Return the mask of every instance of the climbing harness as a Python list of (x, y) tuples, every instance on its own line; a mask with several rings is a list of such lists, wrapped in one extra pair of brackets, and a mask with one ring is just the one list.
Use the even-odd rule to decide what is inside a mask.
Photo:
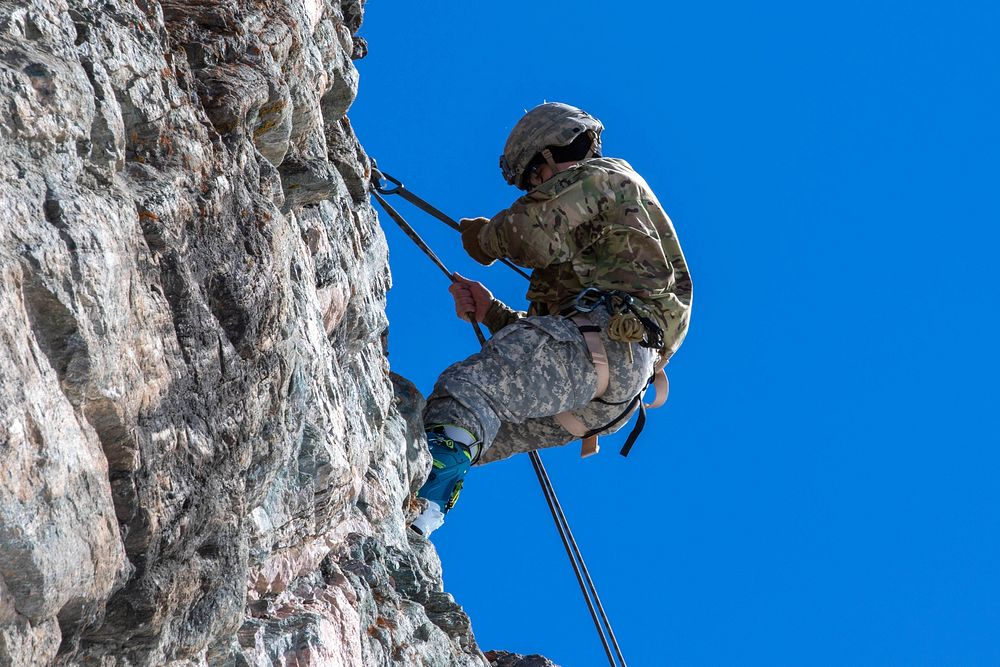
[[(599, 368), (597, 359), (599, 354), (606, 369), (607, 356), (599, 337), (595, 341), (600, 347), (596, 352), (580, 321), (580, 314), (587, 314), (602, 306), (609, 312), (608, 336), (613, 340), (628, 343), (631, 357), (631, 345), (634, 341), (644, 347), (656, 350), (663, 347), (663, 330), (652, 320), (641, 313), (634, 304), (635, 298), (626, 292), (589, 287), (580, 292), (570, 304), (559, 312), (575, 322), (583, 333), (594, 358), (595, 368)], [(663, 357), (654, 367), (654, 372), (640, 392), (630, 399), (619, 403), (612, 403), (602, 400), (603, 391), (598, 391), (593, 400), (608, 405), (626, 405), (623, 411), (611, 421), (599, 427), (588, 430), (581, 420), (570, 412), (564, 412), (554, 417), (568, 432), (582, 439), (581, 456), (585, 458), (600, 451), (597, 435), (631, 416), (637, 405), (639, 412), (636, 423), (620, 451), (621, 455), (627, 457), (646, 424), (646, 409), (655, 409), (665, 403), (669, 390), (669, 384), (663, 368), (668, 360)], [(647, 404), (640, 400), (651, 384), (655, 388), (654, 400)]]
[[(550, 511), (593, 620), (611, 667), (627, 667), (626, 663), (592, 578), (557, 497), (552, 483), (537, 451), (530, 451), (529, 457)], [(455, 281), (455, 276), (397, 211), (390, 206), (377, 191), (372, 193), (390, 216), (416, 245), (427, 255), (450, 280)], [(485, 337), (471, 313), (470, 320), (481, 345), (485, 345)], [(454, 504), (460, 485), (454, 492), (448, 504)], [(373, 185), (378, 173), (373, 167)]]
[(664, 343), (662, 329), (651, 319), (643, 315), (635, 305), (635, 299), (631, 294), (618, 290), (604, 290), (590, 286), (579, 293), (570, 305), (562, 311), (563, 315), (575, 312), (588, 313), (603, 305), (612, 317), (609, 323), (609, 338), (624, 342), (637, 342), (643, 347), (654, 349), (661, 349)]

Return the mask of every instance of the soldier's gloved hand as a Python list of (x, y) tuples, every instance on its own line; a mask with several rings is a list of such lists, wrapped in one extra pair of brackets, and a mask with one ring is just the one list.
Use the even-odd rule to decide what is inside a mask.
[(497, 259), (489, 255), (483, 250), (480, 244), (478, 236), (483, 227), (490, 221), (486, 218), (481, 217), (477, 218), (464, 218), (459, 222), (463, 246), (468, 254), (475, 260), (480, 263), (487, 266), (493, 263)]
[(453, 277), (454, 281), (449, 288), (455, 302), (456, 313), (460, 319), (469, 321), (469, 314), (473, 315), (478, 322), (482, 322), (493, 301), (493, 295), (482, 283), (470, 280), (456, 273)]

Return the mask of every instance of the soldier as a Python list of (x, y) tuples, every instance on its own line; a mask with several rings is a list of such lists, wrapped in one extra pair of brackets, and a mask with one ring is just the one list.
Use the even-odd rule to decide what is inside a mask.
[(461, 319), (471, 314), (494, 334), (480, 352), (447, 368), (438, 379), (423, 415), (434, 466), (418, 495), (427, 500), (427, 507), (410, 527), (426, 536), (443, 524), (444, 514), (454, 506), (468, 468), (544, 447), (566, 444), (576, 437), (615, 432), (628, 420), (654, 372), (678, 349), (688, 330), (693, 285), (673, 225), (646, 182), (624, 160), (601, 157), (602, 123), (582, 110), (562, 103), (545, 103), (527, 112), (512, 130), (499, 163), (506, 181), (527, 193), (493, 217), (461, 220), (462, 242), (469, 255), (485, 266), (502, 257), (533, 270), (527, 297), (531, 304), (527, 312), (516, 312), (498, 300), (480, 283), (460, 277), (450, 288)]

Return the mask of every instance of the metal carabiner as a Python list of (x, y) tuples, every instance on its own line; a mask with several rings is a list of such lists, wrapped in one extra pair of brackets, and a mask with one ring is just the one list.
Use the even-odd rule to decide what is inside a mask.
[(577, 311), (583, 313), (590, 313), (603, 303), (605, 295), (603, 291), (595, 287), (587, 287), (577, 295), (573, 303), (573, 308)]
[[(375, 190), (381, 194), (388, 195), (397, 194), (404, 186), (402, 182), (377, 168), (377, 165), (373, 159), (372, 164), (372, 170), (371, 181)], [(397, 187), (390, 188), (383, 185), (384, 180), (386, 180), (392, 183)]]

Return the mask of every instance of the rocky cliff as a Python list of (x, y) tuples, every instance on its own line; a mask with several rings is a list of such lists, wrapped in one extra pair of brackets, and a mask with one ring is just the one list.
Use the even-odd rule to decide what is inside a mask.
[[(440, 565), (431, 543), (408, 534), (404, 523), (429, 464), (419, 425), (420, 396), (406, 380), (391, 377), (385, 351), (385, 297), (390, 282), (385, 241), (367, 195), (370, 164), (345, 115), (358, 89), (354, 60), (363, 57), (362, 0), (0, 0), (0, 619), (0, 665), (488, 665), (474, 639), (468, 618), (441, 585)], [(490, 660), (517, 665), (518, 658), (498, 653)]]

